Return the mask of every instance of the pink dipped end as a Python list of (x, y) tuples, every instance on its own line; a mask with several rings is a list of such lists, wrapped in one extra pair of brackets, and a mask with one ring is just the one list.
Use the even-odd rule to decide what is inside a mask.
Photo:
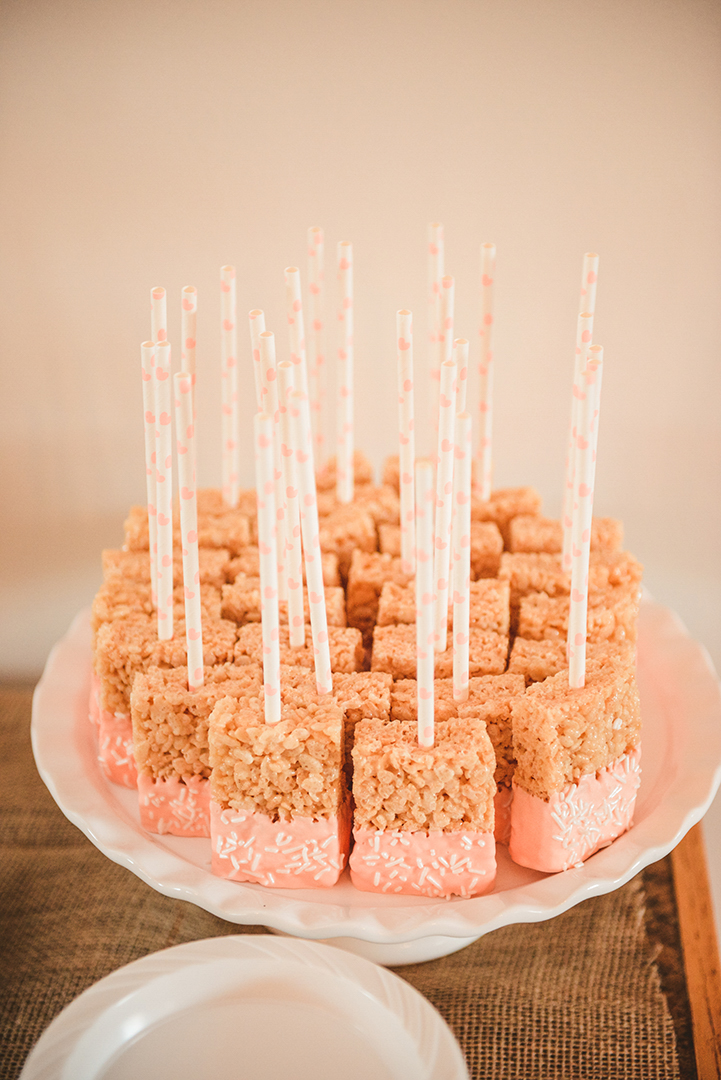
[(495, 842), (492, 834), (470, 831), (448, 832), (410, 832), (394, 830), (355, 829), (354, 846), (350, 860), (351, 878), (355, 887), (363, 891), (433, 897), (447, 897), (454, 895), (469, 897), (487, 892), (492, 888), (496, 874)]
[(126, 714), (113, 714), (101, 709), (99, 713), (98, 732), (98, 756), (102, 771), (109, 780), (124, 787), (133, 788), (137, 787), (137, 773), (133, 749), (133, 741), (131, 717)]
[(195, 776), (183, 781), (176, 777), (156, 779), (141, 773), (138, 777), (138, 788), (140, 819), (142, 826), (147, 832), (187, 837), (210, 838), (210, 780)]

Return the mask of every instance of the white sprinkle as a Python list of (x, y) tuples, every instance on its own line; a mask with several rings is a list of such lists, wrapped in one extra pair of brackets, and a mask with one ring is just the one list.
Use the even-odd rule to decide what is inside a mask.
[(376, 872), (374, 876), (373, 883), (373, 884), (376, 889), (379, 885), (381, 876), (380, 872)]

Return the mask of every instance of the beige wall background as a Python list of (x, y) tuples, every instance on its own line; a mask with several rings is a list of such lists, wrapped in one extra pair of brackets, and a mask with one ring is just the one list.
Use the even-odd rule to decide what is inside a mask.
[[(597, 479), (597, 511), (624, 519), (628, 545), (646, 564), (650, 589), (675, 608), (721, 662), (720, 347), (721, 8), (705, 0), (443, 0), (211, 0), (168, 3), (157, 0), (6, 0), (0, 12), (2, 304), (2, 527), (0, 531), (0, 676), (36, 675), (52, 644), (98, 585), (100, 547), (119, 545), (126, 507), (145, 498), (138, 344), (149, 335), (149, 288), (160, 283), (169, 290), (171, 342), (178, 339), (180, 288), (195, 283), (200, 297), (198, 332), (200, 479), (205, 485), (219, 482), (219, 266), (237, 265), (239, 313), (262, 306), (284, 352), (283, 268), (296, 262), (305, 270), (306, 226), (322, 224), (330, 257), (339, 238), (354, 241), (356, 285), (356, 439), (378, 465), (393, 448), (395, 425), (394, 312), (403, 305), (415, 311), (418, 375), (426, 369), (425, 235), (430, 219), (445, 223), (447, 270), (457, 278), (457, 332), (470, 337), (476, 363), (480, 243), (498, 243), (495, 484), (534, 483), (551, 515), (559, 512), (581, 260), (586, 249), (601, 253), (596, 339), (605, 346), (604, 394)], [(249, 348), (244, 350), (243, 446), (248, 449), (252, 398)], [(335, 274), (328, 273), (328, 305), (335, 307)]]

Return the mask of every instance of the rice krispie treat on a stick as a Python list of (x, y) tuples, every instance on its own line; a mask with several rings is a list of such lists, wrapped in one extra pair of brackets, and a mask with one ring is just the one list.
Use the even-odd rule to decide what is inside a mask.
[(266, 725), (260, 699), (235, 700), (227, 697), (219, 701), (210, 716), (211, 812), (212, 869), (216, 875), (238, 881), (256, 882), (267, 886), (293, 889), (331, 887), (338, 879), (348, 856), (351, 816), (343, 769), (343, 712), (331, 694), (320, 696), (308, 689), (303, 702), (282, 705), (280, 722)]
[(355, 805), (351, 875), (355, 887), (366, 891), (438, 897), (479, 895), (492, 887), (496, 871), (494, 829), (495, 758), (485, 725), (468, 720), (456, 719), (436, 722), (433, 747), (419, 747), (416, 724), (397, 721), (361, 720), (356, 728), (353, 789)]
[(373, 552), (377, 551), (377, 534), (375, 524), (370, 514), (363, 508), (351, 503), (341, 505), (326, 517), (320, 519), (320, 544), (322, 552), (334, 552), (337, 556), (341, 581), (347, 581), (354, 551)]
[[(587, 639), (589, 643), (601, 641), (624, 641), (635, 642), (637, 634), (637, 622), (640, 604), (640, 588), (634, 584), (612, 587), (589, 593), (587, 619)], [(522, 598), (519, 609), (517, 632), (520, 637), (536, 640), (561, 638), (565, 641), (568, 632), (569, 600), (568, 596), (549, 597), (546, 593), (533, 593)]]
[[(328, 626), (328, 639), (332, 672), (355, 672), (361, 669), (364, 657), (362, 638), (358, 629)], [(261, 623), (249, 623), (243, 626), (237, 627), (237, 642), (234, 649), (235, 663), (262, 663), (263, 648)], [(280, 659), (282, 664), (314, 668), (315, 661), (311, 636), (307, 633), (305, 645), (297, 648), (290, 645), (288, 627), (282, 625), (279, 629)]]
[[(259, 578), (259, 554), (257, 546), (249, 545), (241, 554), (231, 559), (227, 569), (226, 578), (228, 583), (233, 583), (240, 573), (251, 577)], [(338, 556), (333, 552), (328, 552), (321, 555), (323, 580), (326, 588), (339, 587), (341, 583), (338, 565)], [(305, 568), (303, 565), (303, 579), (306, 583)]]
[[(477, 629), (488, 630), (507, 636), (509, 632), (509, 588), (507, 582), (494, 579), (481, 579), (470, 583), (470, 626)], [(415, 624), (416, 615), (415, 590), (413, 584), (405, 586), (388, 582), (383, 585), (379, 602), (377, 626), (405, 624)], [(453, 624), (453, 614), (449, 607), (448, 623), (449, 629)]]
[[(102, 553), (102, 566), (104, 579), (119, 573), (127, 579), (150, 584), (150, 567), (148, 551), (126, 551), (118, 549), (105, 549)], [(226, 581), (231, 562), (229, 552), (225, 549), (212, 549), (207, 548), (199, 550), (200, 585), (211, 585), (219, 589)], [(173, 587), (183, 586), (182, 560), (176, 559), (173, 564)]]
[[(233, 583), (222, 587), (222, 617), (242, 625), (252, 622), (259, 623), (261, 619), (260, 579), (240, 574)], [(325, 596), (328, 626), (346, 627), (345, 595), (341, 587), (330, 588), (326, 587)], [(279, 601), (279, 622), (288, 625), (288, 601)], [(310, 626), (310, 613), (307, 588), (303, 587), (304, 620), (306, 625)]]
[[(530, 516), (522, 515), (513, 519), (509, 527), (508, 549), (513, 552), (535, 552), (558, 553), (562, 551), (563, 541), (563, 529), (560, 521), (539, 516)], [(591, 551), (620, 552), (623, 544), (623, 527), (620, 521), (609, 518), (593, 518), (591, 532)]]
[(349, 571), (346, 602), (348, 625), (357, 627), (365, 634), (369, 635), (377, 621), (380, 595), (384, 584), (389, 581), (399, 585), (407, 585), (413, 580), (412, 575), (403, 572), (400, 558), (375, 552), (368, 554), (357, 550), (353, 555)]
[[(225, 548), (235, 555), (239, 553), (255, 539), (253, 530), (254, 518), (236, 508), (232, 509), (224, 508), (218, 513), (204, 512), (198, 507), (198, 543), (200, 548)], [(149, 550), (149, 535), (147, 509), (142, 506), (132, 506), (124, 525), (124, 545), (127, 550), (134, 551)], [(179, 512), (176, 506), (174, 511), (173, 544), (177, 551), (180, 547), (181, 541)]]
[[(376, 626), (373, 635), (373, 645), (370, 670), (388, 672), (396, 679), (414, 679), (416, 675), (416, 625), (401, 624), (388, 626)], [(506, 670), (509, 642), (508, 636), (491, 631), (482, 630), (471, 627), (469, 635), (469, 676), (500, 674)], [(443, 652), (436, 652), (434, 658), (435, 678), (451, 678), (453, 673), (453, 650), (451, 646)]]
[(494, 490), (488, 502), (474, 496), (471, 505), (471, 515), (472, 521), (484, 522), (489, 521), (495, 522), (503, 538), (505, 548), (509, 547), (511, 521), (520, 515), (532, 516), (540, 514), (541, 498), (537, 491), (531, 487), (518, 487)]
[(640, 777), (640, 708), (634, 668), (607, 658), (604, 662), (588, 659), (584, 687), (571, 689), (567, 670), (534, 684), (512, 701), (513, 746), (517, 764), (513, 780), (514, 796), (511, 811), (510, 855), (518, 864), (549, 873), (573, 867), (625, 831), (631, 824)]
[[(370, 515), (377, 529), (384, 525), (399, 525), (400, 517), (400, 502), (398, 494), (393, 488), (387, 485), (376, 486), (372, 484), (368, 484), (356, 489), (352, 505), (362, 509)], [(338, 509), (346, 505), (338, 501), (335, 489), (318, 493), (318, 512), (320, 518), (325, 518)]]
[[(527, 685), (533, 682), (539, 682), (568, 668), (567, 649), (565, 639), (559, 638), (540, 640), (532, 640), (516, 637), (512, 645), (508, 668), (509, 672), (523, 676)], [(587, 643), (587, 654), (590, 659), (599, 661), (610, 660), (633, 669), (636, 662), (636, 648), (632, 642), (622, 641), (601, 641)]]

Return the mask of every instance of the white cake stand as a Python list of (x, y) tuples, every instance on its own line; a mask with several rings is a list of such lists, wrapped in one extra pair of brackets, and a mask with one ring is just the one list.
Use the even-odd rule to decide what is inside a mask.
[(325, 941), (386, 965), (416, 963), (452, 953), (500, 926), (549, 919), (591, 896), (610, 892), (668, 853), (709, 808), (721, 780), (721, 689), (705, 649), (690, 638), (675, 614), (645, 598), (639, 620), (639, 678), (643, 723), (643, 773), (633, 829), (577, 869), (547, 876), (515, 865), (502, 845), (498, 849), (498, 874), (493, 892), (483, 897), (440, 901), (428, 898), (378, 896), (356, 890), (346, 873), (333, 889), (290, 891), (227, 881), (211, 875), (209, 841), (147, 834), (140, 827), (136, 793), (107, 782), (98, 766), (95, 732), (87, 717), (91, 663), (88, 610), (79, 613), (65, 637), (53, 648), (33, 701), (32, 740), (38, 771), (61, 810), (110, 859), (126, 867), (157, 891), (195, 904), (233, 923), (264, 925), (277, 933)]

